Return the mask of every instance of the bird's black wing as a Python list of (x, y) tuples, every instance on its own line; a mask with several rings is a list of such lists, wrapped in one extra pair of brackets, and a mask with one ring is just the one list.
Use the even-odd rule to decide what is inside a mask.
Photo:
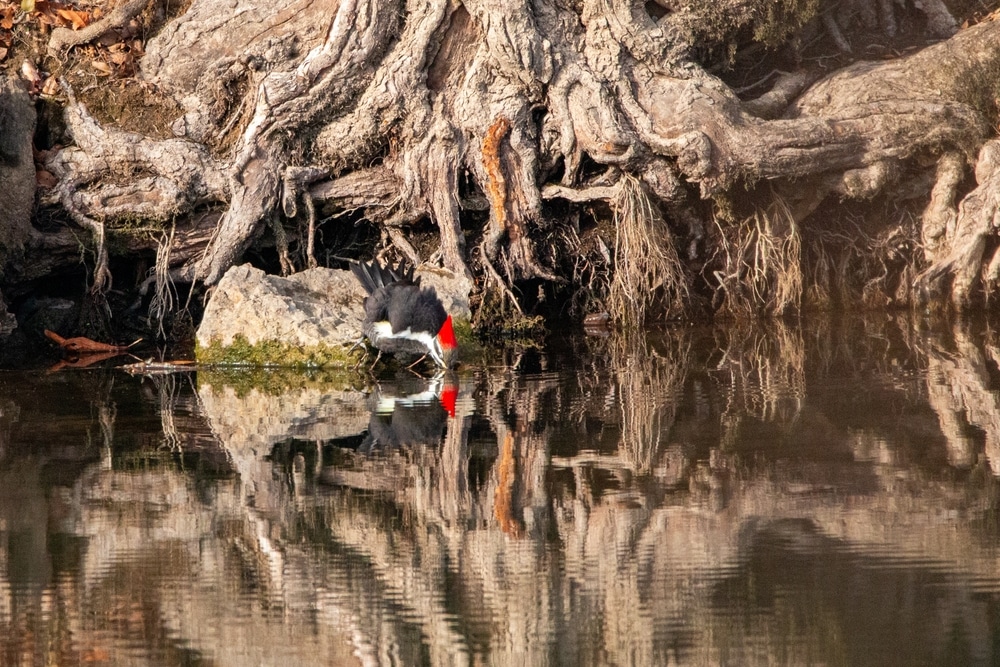
[(430, 287), (422, 289), (415, 285), (398, 285), (390, 290), (386, 314), (392, 330), (395, 334), (408, 328), (413, 332), (424, 331), (436, 336), (448, 316), (434, 289)]
[(367, 326), (381, 321), (385, 321), (389, 319), (389, 305), (391, 300), (392, 294), (390, 290), (386, 288), (377, 288), (365, 298), (364, 302), (365, 316), (364, 321)]

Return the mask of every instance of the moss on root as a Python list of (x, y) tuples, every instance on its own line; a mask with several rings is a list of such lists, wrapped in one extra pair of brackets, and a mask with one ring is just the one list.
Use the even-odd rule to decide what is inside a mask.
[(198, 364), (228, 366), (271, 367), (280, 367), (300, 369), (325, 368), (350, 368), (357, 364), (360, 355), (343, 346), (333, 345), (295, 346), (275, 341), (263, 341), (252, 345), (244, 336), (236, 336), (231, 344), (227, 346), (215, 339), (208, 346), (196, 345), (195, 354)]

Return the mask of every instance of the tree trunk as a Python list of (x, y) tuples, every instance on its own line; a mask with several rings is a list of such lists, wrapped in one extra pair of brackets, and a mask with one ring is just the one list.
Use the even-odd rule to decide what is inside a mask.
[[(63, 207), (95, 240), (94, 290), (109, 284), (105, 231), (137, 218), (167, 224), (217, 210), (214, 235), (175, 236), (183, 252), (165, 246), (172, 279), (212, 285), (263, 235), (273, 235), (284, 273), (314, 265), (315, 228), (365, 220), (383, 230), (382, 241), (413, 261), (433, 261), (455, 272), (482, 276), (484, 288), (516, 299), (533, 280), (562, 295), (583, 289), (582, 310), (607, 309), (622, 320), (679, 314), (700, 301), (728, 311), (773, 312), (802, 306), (804, 296), (837, 287), (849, 291), (850, 260), (831, 239), (847, 236), (869, 256), (868, 268), (884, 278), (884, 303), (946, 295), (958, 308), (970, 305), (1000, 278), (994, 141), (1000, 68), (1000, 23), (987, 19), (963, 28), (941, 0), (900, 3), (732, 0), (711, 3), (623, 0), (500, 2), (496, 0), (325, 0), (285, 4), (232, 0), (222, 12), (217, 1), (197, 0), (148, 42), (140, 67), (142, 79), (182, 108), (168, 140), (98, 123), (67, 86), (66, 126), (75, 144), (54, 153), (47, 166), (59, 179), (45, 201)], [(916, 214), (891, 221), (903, 242), (889, 243), (878, 223), (823, 219), (818, 214), (843, 200), (875, 202)], [(887, 47), (877, 61), (854, 58), (873, 36)], [(435, 244), (425, 244), (424, 219), (438, 230)], [(893, 44), (909, 46), (908, 55), (889, 58)], [(970, 189), (964, 173), (976, 166), (977, 187)], [(817, 51), (840, 69), (815, 66)], [(290, 238), (303, 250), (296, 259), (289, 252)], [(737, 92), (738, 77), (757, 79)]]

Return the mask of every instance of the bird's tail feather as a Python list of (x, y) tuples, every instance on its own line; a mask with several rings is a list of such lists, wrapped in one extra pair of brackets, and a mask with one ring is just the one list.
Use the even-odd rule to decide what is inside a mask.
[(378, 289), (397, 282), (406, 282), (418, 284), (414, 277), (414, 267), (408, 267), (400, 273), (390, 267), (381, 265), (375, 261), (366, 263), (351, 261), (350, 266), (352, 271), (367, 293), (371, 294)]

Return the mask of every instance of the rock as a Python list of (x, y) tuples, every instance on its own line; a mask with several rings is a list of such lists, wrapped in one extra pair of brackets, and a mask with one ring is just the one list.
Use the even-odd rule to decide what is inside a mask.
[(359, 339), (364, 291), (350, 272), (314, 268), (286, 278), (267, 274), (248, 265), (231, 267), (220, 281), (210, 299), (197, 332), (197, 343), (204, 348), (216, 343), (229, 348), (239, 336), (253, 346), (272, 341), (295, 346), (336, 345), (350, 344)]
[(0, 74), (0, 185), (0, 273), (1, 277), (11, 258), (19, 254), (31, 230), (30, 218), (33, 211), (36, 179), (32, 147), (35, 119), (35, 111), (33, 103), (18, 81)]
[[(198, 358), (201, 363), (294, 366), (322, 366), (353, 365), (346, 351), (361, 339), (364, 291), (350, 271), (319, 268), (284, 277), (269, 275), (248, 265), (232, 267), (221, 279), (210, 299), (197, 332)], [(435, 287), (447, 310), (459, 319), (469, 319), (470, 280), (447, 271), (421, 269), (416, 272), (422, 284)]]

